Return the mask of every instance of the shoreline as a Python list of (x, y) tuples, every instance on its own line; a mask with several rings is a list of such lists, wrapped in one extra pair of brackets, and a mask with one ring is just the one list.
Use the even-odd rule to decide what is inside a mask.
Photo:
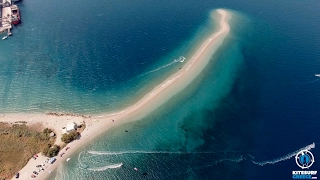
[[(230, 29), (227, 19), (231, 18), (231, 13), (225, 10), (219, 9), (211, 13), (211, 17), (218, 20), (219, 24), (217, 31), (212, 33), (207, 39), (203, 41), (199, 47), (191, 57), (178, 71), (174, 73), (165, 80), (155, 87), (137, 102), (130, 106), (120, 111), (109, 114), (100, 114), (92, 116), (75, 116), (71, 114), (60, 114), (56, 113), (40, 114), (0, 114), (0, 122), (7, 122), (12, 123), (18, 121), (26, 121), (28, 125), (36, 124), (39, 123), (44, 126), (55, 130), (57, 138), (56, 144), (59, 144), (61, 137), (61, 128), (65, 126), (67, 122), (75, 122), (80, 125), (85, 120), (86, 128), (81, 134), (81, 138), (72, 142), (66, 146), (71, 148), (66, 152), (66, 148), (62, 149), (59, 154), (65, 153), (64, 157), (56, 156), (57, 160), (55, 163), (45, 166), (45, 171), (40, 172), (36, 178), (31, 178), (32, 171), (37, 170), (35, 166), (44, 162), (47, 158), (39, 154), (39, 157), (35, 160), (31, 159), (27, 164), (20, 172), (20, 179), (47, 179), (50, 175), (49, 170), (53, 171), (62, 163), (67, 163), (65, 160), (82, 147), (89, 141), (95, 138), (109, 129), (125, 123), (138, 120), (148, 115), (186, 87), (199, 75), (209, 62), (212, 56), (221, 45), (229, 33)], [(219, 13), (219, 17), (215, 15)]]

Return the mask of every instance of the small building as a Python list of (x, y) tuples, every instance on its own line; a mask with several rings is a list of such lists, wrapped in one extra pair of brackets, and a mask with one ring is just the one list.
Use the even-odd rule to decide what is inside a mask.
[(66, 128), (66, 132), (69, 133), (69, 132), (77, 129), (77, 124), (75, 122), (71, 122), (67, 124), (65, 130)]
[(62, 134), (65, 134), (77, 129), (77, 124), (75, 122), (71, 122), (69, 123), (64, 127), (62, 129)]

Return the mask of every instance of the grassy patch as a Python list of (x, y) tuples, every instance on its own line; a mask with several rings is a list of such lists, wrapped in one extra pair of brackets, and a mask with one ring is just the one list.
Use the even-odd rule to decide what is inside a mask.
[(5, 123), (0, 123), (0, 179), (9, 179), (27, 164), (28, 160), (35, 154), (39, 152), (49, 144), (54, 144), (55, 139), (49, 136), (48, 134), (41, 131), (42, 127), (40, 125), (36, 125), (32, 127), (27, 127), (24, 122), (13, 125)]

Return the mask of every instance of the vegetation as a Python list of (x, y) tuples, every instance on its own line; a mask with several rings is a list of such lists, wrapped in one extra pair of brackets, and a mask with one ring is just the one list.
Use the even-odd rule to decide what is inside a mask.
[(46, 155), (49, 157), (54, 157), (54, 156), (58, 155), (58, 154), (60, 150), (60, 146), (56, 145), (55, 145), (49, 149)]
[(73, 141), (74, 140), (78, 139), (80, 135), (80, 133), (74, 130), (66, 134), (63, 134), (61, 140), (63, 141), (61, 142), (68, 143), (69, 143)]
[(41, 131), (42, 127), (39, 125), (35, 125), (31, 127), (26, 126), (22, 121), (21, 124), (16, 124), (12, 125), (7, 123), (0, 123), (0, 137), (1, 141), (0, 146), (0, 179), (11, 179), (22, 167), (26, 165), (29, 159), (35, 154), (41, 151), (50, 146), (51, 155), (52, 154), (56, 153), (57, 146), (51, 150), (51, 144), (54, 144), (55, 138), (48, 136), (52, 130), (48, 129), (46, 131)]
[(51, 129), (47, 128), (46, 127), (43, 131), (44, 134), (48, 135), (53, 131)]
[(53, 157), (57, 155), (58, 155), (59, 151), (60, 151), (61, 147), (57, 145), (51, 146), (51, 144), (46, 144), (48, 145), (41, 150), (43, 151), (41, 151), (43, 155), (49, 157)]

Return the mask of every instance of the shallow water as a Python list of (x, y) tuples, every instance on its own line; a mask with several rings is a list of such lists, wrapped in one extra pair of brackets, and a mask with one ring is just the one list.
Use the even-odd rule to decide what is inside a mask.
[[(313, 143), (318, 144), (319, 131), (317, 131), (319, 114), (319, 80), (313, 75), (319, 73), (320, 65), (320, 24), (318, 13), (320, 5), (317, 1), (261, 1), (252, 3), (251, 1), (173, 1), (137, 1), (133, 3), (122, 1), (66, 2), (54, 1), (45, 3), (36, 0), (21, 2), (22, 24), (14, 28), (12, 37), (0, 43), (0, 112), (38, 112), (59, 111), (89, 114), (113, 110), (127, 105), (133, 102), (168, 73), (180, 65), (173, 60), (181, 56), (187, 56), (198, 43), (215, 24), (208, 24), (208, 15), (211, 9), (224, 8), (235, 10), (239, 13), (232, 21), (234, 28), (228, 39), (217, 54), (212, 57), (212, 62), (197, 79), (193, 84), (151, 115), (139, 121), (126, 124), (108, 132), (91, 142), (72, 157), (68, 164), (59, 167), (59, 171), (53, 179), (232, 179), (291, 179), (290, 171), (298, 169), (293, 158), (283, 158)], [(90, 154), (90, 151), (109, 152), (102, 155)], [(319, 153), (312, 148), (315, 158)], [(267, 161), (276, 162), (273, 164), (263, 164)], [(319, 168), (317, 161), (312, 167)], [(124, 164), (119, 168), (115, 168), (119, 163)], [(135, 172), (134, 166), (140, 170)]]

